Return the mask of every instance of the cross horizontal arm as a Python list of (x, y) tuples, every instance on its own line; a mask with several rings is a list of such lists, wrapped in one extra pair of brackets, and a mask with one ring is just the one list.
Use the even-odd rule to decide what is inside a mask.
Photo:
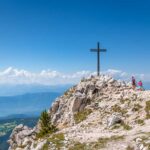
[[(98, 50), (99, 49), (89, 49), (93, 52), (97, 52)], [(106, 52), (108, 50), (104, 49), (100, 49), (99, 51), (102, 52)]]
[(100, 49), (100, 51), (104, 52), (108, 51), (105, 49)]
[(97, 50), (99, 49), (90, 49), (90, 51), (95, 52), (99, 51)]

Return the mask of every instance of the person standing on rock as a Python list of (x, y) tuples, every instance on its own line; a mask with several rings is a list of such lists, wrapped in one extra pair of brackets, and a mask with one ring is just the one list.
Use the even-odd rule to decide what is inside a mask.
[(142, 81), (140, 80), (138, 83), (138, 90), (144, 91), (142, 90), (144, 90)]
[(136, 87), (136, 81), (133, 75), (132, 78), (132, 88), (135, 89)]

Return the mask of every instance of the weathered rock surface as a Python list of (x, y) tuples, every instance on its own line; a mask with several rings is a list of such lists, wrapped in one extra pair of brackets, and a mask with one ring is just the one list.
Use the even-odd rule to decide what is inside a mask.
[(114, 114), (108, 118), (108, 127), (110, 127), (116, 124), (120, 124), (122, 121), (121, 117), (117, 115), (114, 115)]
[(35, 138), (35, 128), (33, 129), (26, 127), (28, 126), (24, 126), (21, 124), (16, 127), (14, 129), (11, 135), (10, 134), (10, 138), (8, 142), (10, 144), (10, 148), (8, 149), (14, 149), (18, 147), (23, 147), (27, 145), (29, 145), (30, 147), (31, 142), (35, 140), (36, 136)]
[[(22, 125), (17, 126), (13, 131), (9, 141), (10, 146), (9, 150), (40, 150), (47, 143), (47, 149), (54, 150), (60, 149), (64, 150), (68, 150), (73, 147), (75, 149), (79, 149), (79, 146), (86, 150), (92, 149), (93, 150), (100, 150), (98, 149), (107, 150), (149, 150), (150, 148), (150, 91), (140, 91), (132, 90), (130, 84), (120, 81), (118, 81), (109, 76), (101, 76), (99, 77), (93, 77), (81, 80), (79, 84), (71, 88), (60, 97), (56, 99), (56, 100), (48, 111), (51, 115), (53, 124), (55, 124), (60, 130), (54, 134), (42, 139), (36, 139), (35, 135), (40, 127), (39, 123), (33, 130), (27, 127)], [(58, 139), (54, 143), (54, 140), (50, 140), (52, 136), (59, 134), (64, 134), (64, 139), (60, 141), (59, 145), (57, 145)]]

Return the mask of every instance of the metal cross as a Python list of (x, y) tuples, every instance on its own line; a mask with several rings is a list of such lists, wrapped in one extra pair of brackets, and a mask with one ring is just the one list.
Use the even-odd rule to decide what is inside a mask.
[(93, 52), (97, 52), (97, 76), (101, 75), (100, 74), (100, 52), (106, 52), (108, 50), (104, 49), (101, 49), (100, 46), (99, 41), (97, 44), (97, 49), (90, 49), (92, 53)]

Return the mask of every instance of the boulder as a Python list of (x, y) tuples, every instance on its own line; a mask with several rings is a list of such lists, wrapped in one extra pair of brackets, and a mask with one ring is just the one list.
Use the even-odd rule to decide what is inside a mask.
[(79, 110), (79, 112), (83, 111), (86, 105), (84, 102), (80, 107)]
[(16, 126), (14, 130), (14, 132), (18, 132), (22, 130), (24, 126), (22, 125), (24, 124), (19, 124), (21, 125)]
[(59, 107), (59, 101), (55, 101), (52, 105), (51, 111), (53, 112), (51, 113), (56, 113)]
[(32, 137), (32, 133), (33, 135), (35, 134), (34, 130), (26, 126), (24, 126), (21, 124), (16, 127), (14, 129), (11, 135), (9, 140), (8, 141), (9, 145), (10, 144), (9, 150), (13, 150), (18, 148), (17, 147), (25, 146), (24, 147), (30, 146), (30, 142), (31, 144), (33, 140)]
[(114, 114), (110, 116), (107, 121), (107, 126), (110, 127), (114, 125), (122, 122), (122, 120), (120, 116)]
[(83, 99), (78, 97), (79, 98), (74, 98), (72, 108), (73, 113), (74, 112), (78, 112), (80, 108), (83, 101)]
[(108, 84), (111, 84), (115, 82), (115, 81), (112, 77), (108, 82)]
[(96, 86), (96, 88), (100, 90), (104, 87), (105, 87), (106, 83), (105, 85), (105, 82), (98, 81), (95, 86)]

